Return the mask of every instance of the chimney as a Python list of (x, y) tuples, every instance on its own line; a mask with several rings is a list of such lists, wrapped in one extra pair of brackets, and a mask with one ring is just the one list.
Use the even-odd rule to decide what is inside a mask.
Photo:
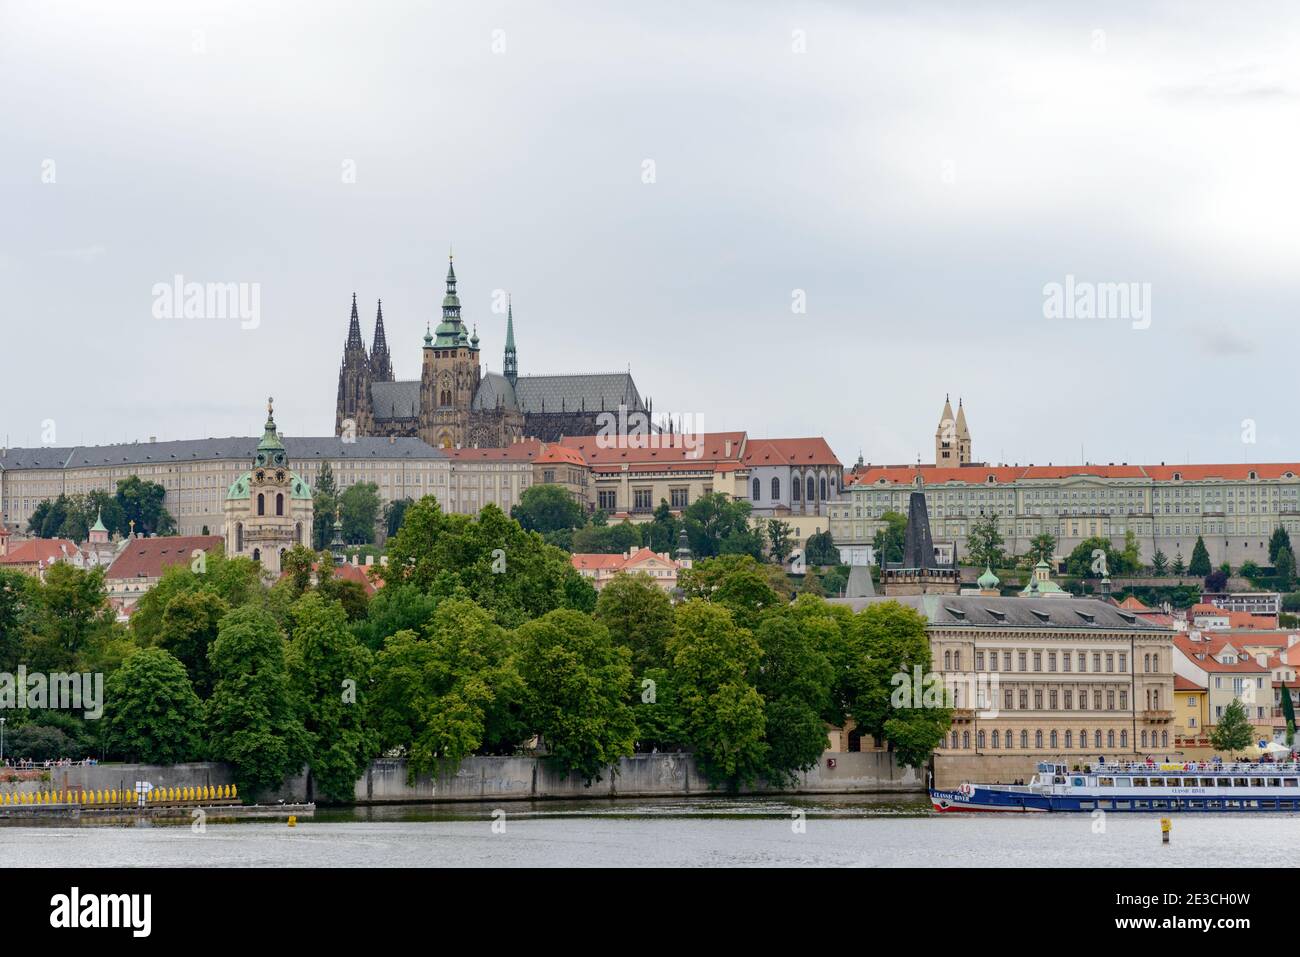
[(728, 459), (731, 455), (732, 451), (732, 442), (729, 438), (725, 442), (725, 450), (724, 454)]

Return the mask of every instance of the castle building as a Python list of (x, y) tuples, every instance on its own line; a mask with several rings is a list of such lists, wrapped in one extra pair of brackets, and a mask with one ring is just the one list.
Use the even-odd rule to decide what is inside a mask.
[(600, 413), (650, 412), (629, 373), (534, 376), (520, 376), (511, 302), (508, 306), (502, 373), (484, 372), (477, 329), (471, 333), (462, 319), (454, 263), (449, 263), (441, 321), (435, 330), (425, 329), (419, 380), (395, 380), (380, 301), (370, 352), (362, 339), (355, 294), (339, 374), (336, 409), (336, 435), (417, 437), (436, 448), (505, 447), (526, 437), (552, 442), (564, 435), (593, 435), (601, 428)]
[[(859, 561), (890, 512), (906, 513), (917, 478), (921, 476), (937, 547), (953, 542), (958, 555), (965, 555), (970, 532), (976, 524), (995, 516), (1008, 553), (1023, 554), (1038, 535), (1049, 534), (1056, 539), (1055, 557), (1063, 557), (1089, 538), (1103, 537), (1122, 550), (1129, 532), (1135, 535), (1143, 563), (1151, 563), (1158, 551), (1172, 564), (1179, 555), (1187, 562), (1198, 538), (1203, 538), (1213, 566), (1226, 561), (1235, 568), (1247, 561), (1268, 566), (1268, 538), (1280, 526), (1294, 538), (1300, 534), (1300, 462), (1174, 465), (1115, 463), (996, 465), (974, 461), (962, 404), (954, 417), (946, 400), (936, 444), (936, 464), (879, 465), (860, 461), (844, 478), (843, 494), (828, 503), (830, 533), (847, 562)], [(944, 448), (945, 421), (949, 445)]]
[(268, 418), (252, 463), (253, 467), (233, 482), (227, 493), (224, 506), (225, 555), (229, 557), (248, 557), (260, 562), (267, 577), (279, 577), (283, 553), (295, 545), (310, 545), (313, 514), (312, 490), (299, 475), (292, 471), (284, 445), (279, 436), (273, 416), (272, 400), (268, 398)]

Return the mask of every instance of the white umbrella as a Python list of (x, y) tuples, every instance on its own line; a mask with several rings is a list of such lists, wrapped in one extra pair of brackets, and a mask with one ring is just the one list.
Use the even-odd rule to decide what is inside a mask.
[(1274, 754), (1289, 754), (1292, 750), (1291, 746), (1277, 742), (1269, 742), (1262, 750)]

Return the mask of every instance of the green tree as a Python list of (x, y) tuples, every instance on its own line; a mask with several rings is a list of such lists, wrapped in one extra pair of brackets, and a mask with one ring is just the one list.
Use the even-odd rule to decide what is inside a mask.
[(906, 516), (894, 511), (887, 511), (880, 517), (884, 523), (875, 533), (873, 540), (873, 551), (879, 565), (883, 568), (886, 563), (901, 562), (903, 558), (907, 520)]
[(768, 745), (764, 701), (749, 678), (762, 658), (762, 650), (750, 630), (737, 626), (728, 608), (698, 600), (688, 601), (677, 609), (677, 628), (669, 644), (682, 729), (709, 781), (715, 786), (725, 783), (734, 788), (754, 782), (767, 770)]
[(106, 639), (114, 627), (114, 614), (107, 602), (103, 567), (82, 570), (67, 562), (58, 561), (46, 568), (44, 582), (32, 592), (27, 641), (28, 668), (33, 671), (56, 671), (73, 669), (96, 642)]
[(1157, 549), (1152, 558), (1152, 570), (1155, 577), (1162, 577), (1167, 573), (1168, 567), (1168, 559), (1163, 550)]
[(14, 673), (23, 656), (23, 641), (22, 626), (33, 595), (39, 587), (39, 581), (21, 572), (4, 569), (0, 569), (0, 671)]
[(423, 638), (408, 628), (388, 638), (376, 659), (374, 703), (375, 722), (383, 749), (403, 749), (407, 754), (410, 777), (436, 773), (441, 766), (454, 768), (467, 756), (478, 752), (509, 753), (526, 734), (520, 719), (524, 686), (515, 666), (509, 635), (485, 610), (465, 599), (448, 599), (438, 606)]
[(368, 605), (366, 617), (353, 623), (353, 629), (359, 640), (374, 652), (383, 647), (385, 639), (407, 629), (417, 635), (423, 634), (426, 624), (431, 621), (438, 603), (437, 597), (427, 594), (419, 587), (413, 584), (389, 584), (378, 591)]
[(573, 568), (569, 554), (545, 543), (539, 534), (526, 532), (495, 505), (485, 506), (477, 516), (445, 515), (432, 497), (425, 497), (409, 509), (403, 526), (388, 544), (387, 586), (409, 583), (438, 598), (460, 592), (488, 610), (504, 627), (512, 627), (561, 607), (592, 611), (596, 600), (595, 589)]
[(761, 665), (755, 677), (755, 687), (764, 700), (767, 753), (764, 778), (775, 785), (791, 785), (797, 781), (796, 773), (816, 766), (827, 746), (826, 726), (822, 716), (828, 709), (835, 676), (828, 658), (816, 642), (817, 631), (803, 628), (804, 620), (788, 608), (767, 614), (757, 629), (755, 637), (762, 651)]
[(1268, 545), (1269, 561), (1269, 565), (1275, 565), (1277, 560), (1277, 555), (1281, 548), (1291, 549), (1291, 544), (1288, 533), (1282, 526), (1278, 526), (1273, 532), (1270, 537)]
[(684, 510), (683, 517), (693, 555), (697, 558), (704, 558), (725, 554), (749, 554), (756, 558), (760, 557), (762, 541), (749, 525), (752, 505), (743, 499), (733, 499), (721, 492), (712, 492), (701, 496)]
[[(1121, 553), (1117, 552), (1107, 537), (1095, 536), (1084, 540), (1077, 545), (1066, 559), (1065, 566), (1067, 574), (1074, 576), (1099, 578), (1103, 577), (1103, 567), (1106, 574), (1115, 574), (1122, 563)], [(1099, 553), (1104, 554), (1104, 567), (1101, 561)]]
[(584, 526), (585, 517), (583, 508), (563, 486), (551, 484), (536, 484), (525, 489), (516, 505), (511, 509), (511, 515), (525, 530), (539, 532), (544, 534), (564, 529), (575, 529)]
[(338, 505), (338, 491), (331, 465), (325, 461), (319, 472), (313, 494), (313, 521), (312, 548), (318, 552), (327, 548), (332, 539), (334, 522)]
[(1185, 573), (1186, 569), (1184, 560), (1180, 551), (1175, 556), (1174, 560), (1171, 566), (1171, 571), (1173, 575), (1180, 577)]
[(157, 640), (158, 647), (168, 652), (181, 663), (196, 694), (205, 699), (211, 694), (213, 682), (209, 657), (211, 647), (218, 635), (221, 620), (229, 610), (229, 606), (214, 592), (201, 590), (177, 594), (167, 605)]
[(381, 503), (377, 484), (372, 482), (358, 482), (350, 486), (339, 495), (338, 500), (341, 510), (342, 534), (345, 542), (351, 544), (366, 544), (374, 542), (376, 527), (380, 517)]
[(210, 660), (215, 681), (213, 693), (206, 705), (206, 724), (211, 758), (231, 763), (237, 785), (251, 796), (278, 787), (286, 776), (300, 771), (309, 753), (307, 735), (298, 716), (285, 665), (285, 642), (275, 620), (262, 608), (247, 606), (233, 610), (222, 620), (217, 639), (212, 645)]
[[(854, 718), (860, 731), (888, 743), (900, 762), (917, 768), (927, 761), (934, 748), (940, 744), (951, 722), (951, 711), (945, 700), (926, 702), (922, 689), (913, 687), (917, 667), (923, 676), (930, 672), (931, 658), (925, 617), (912, 609), (891, 601), (870, 604), (855, 616), (854, 654), (846, 680), (850, 692), (847, 710)], [(910, 692), (906, 695), (894, 693), (904, 688)]]
[(1006, 556), (1003, 548), (1004, 540), (998, 529), (998, 515), (991, 513), (972, 524), (967, 540), (968, 559), (969, 563), (978, 567), (1000, 567), (1006, 564)]
[(587, 784), (601, 780), (602, 772), (623, 756), (632, 754), (636, 725), (625, 697), (633, 679), (629, 651), (614, 644), (605, 626), (583, 614), (562, 608), (522, 625), (515, 631), (519, 671), (524, 683), (523, 718), (528, 729), (541, 737), (548, 755), (566, 774), (579, 774)]
[(795, 545), (792, 526), (788, 523), (777, 519), (771, 519), (766, 522), (765, 530), (769, 553), (772, 559), (776, 564), (783, 565), (794, 549)]
[(1056, 553), (1056, 536), (1049, 532), (1040, 532), (1030, 540), (1030, 549), (1025, 557), (1032, 566), (1040, 562), (1049, 562)]
[(176, 533), (176, 522), (163, 505), (166, 490), (161, 484), (143, 480), (134, 474), (117, 482), (116, 499), (122, 510), (122, 521), (127, 524), (134, 520), (134, 531), (146, 535), (171, 535)]
[(1296, 728), (1296, 721), (1294, 705), (1292, 698), (1293, 689), (1284, 682), (1280, 695), (1281, 708), (1283, 716), (1286, 722), (1287, 734), (1286, 740), (1288, 745), (1294, 744)]
[(294, 632), (287, 654), (289, 684), (298, 708), (298, 718), (306, 732), (307, 760), (315, 783), (327, 800), (338, 802), (352, 801), (355, 785), (378, 750), (378, 740), (369, 723), (367, 713), (371, 654), (352, 634), (341, 604), (309, 591), (293, 607)]
[(840, 564), (840, 555), (830, 531), (828, 530), (810, 535), (805, 545), (805, 553), (808, 566), (822, 567)]
[(671, 600), (652, 578), (643, 574), (633, 575), (619, 573), (606, 583), (596, 601), (595, 618), (607, 628), (614, 643), (630, 650), (633, 672), (639, 676), (651, 669), (667, 666), (667, 645), (674, 628), (674, 614)]
[(1117, 555), (1117, 574), (1131, 575), (1139, 572), (1142, 567), (1140, 544), (1136, 533), (1131, 529), (1127, 529), (1125, 533), (1125, 544), (1122, 552)]
[(390, 537), (396, 534), (402, 523), (406, 511), (414, 501), (409, 498), (403, 498), (386, 503), (383, 508), (383, 519), (386, 530), (386, 536)]
[(146, 648), (129, 655), (118, 670), (107, 678), (104, 715), (107, 750), (129, 762), (167, 765), (194, 760), (202, 756), (203, 709), (182, 663), (162, 648)]
[(686, 599), (699, 598), (728, 607), (735, 617), (737, 624), (749, 628), (755, 627), (764, 610), (779, 607), (788, 601), (788, 594), (784, 595), (775, 588), (770, 572), (777, 572), (784, 581), (785, 576), (772, 566), (760, 564), (750, 556), (730, 555), (695, 562), (692, 567), (679, 573), (678, 583)]
[(1187, 570), (1188, 574), (1197, 577), (1204, 577), (1210, 573), (1211, 567), (1208, 551), (1202, 537), (1198, 535)]
[(1274, 563), (1274, 573), (1280, 589), (1288, 592), (1294, 585), (1296, 569), (1296, 562), (1289, 546), (1284, 545), (1279, 548)]
[(1250, 746), (1254, 740), (1254, 731), (1239, 700), (1235, 699), (1226, 707), (1210, 734), (1211, 744), (1216, 751), (1228, 754), (1240, 751)]
[(644, 535), (643, 542), (657, 553), (674, 553), (677, 547), (680, 524), (670, 508), (666, 500), (661, 499), (653, 514), (653, 520), (642, 526)]

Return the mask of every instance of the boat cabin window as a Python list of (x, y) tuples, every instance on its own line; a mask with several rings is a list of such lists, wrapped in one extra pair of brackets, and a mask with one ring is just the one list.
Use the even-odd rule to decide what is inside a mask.
[(1108, 777), (1098, 777), (1098, 786), (1103, 787), (1114, 787), (1114, 778)]
[(1117, 779), (1117, 786), (1125, 788), (1132, 786), (1132, 778), (1122, 777)]
[(1232, 787), (1232, 780), (1229, 778), (1216, 778), (1216, 786), (1221, 788)]
[(1215, 780), (1212, 778), (1200, 778), (1200, 786), (1204, 788), (1211, 788), (1215, 786)]
[(1265, 780), (1260, 778), (1251, 778), (1250, 781), (1250, 786), (1255, 787), (1265, 787)]
[(1281, 778), (1267, 778), (1267, 786), (1272, 787), (1281, 787)]
[(1297, 787), (1297, 783), (1298, 779), (1294, 778), (1283, 778), (1281, 786), (1291, 788)]
[(1243, 777), (1239, 777), (1234, 779), (1234, 786), (1239, 787), (1248, 787), (1249, 785), (1248, 779)]
[(1134, 777), (1133, 780), (1133, 787), (1147, 787), (1147, 779), (1143, 777)]

